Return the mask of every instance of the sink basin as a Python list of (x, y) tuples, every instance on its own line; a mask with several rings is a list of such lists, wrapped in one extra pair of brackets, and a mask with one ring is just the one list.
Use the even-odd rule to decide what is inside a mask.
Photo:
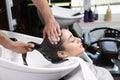
[(66, 27), (66, 28), (73, 24), (75, 22), (81, 19), (84, 15), (81, 13), (80, 12), (80, 11), (67, 8), (59, 7), (52, 7), (51, 9), (53, 13), (53, 14), (55, 17), (55, 18), (60, 25), (62, 27)]
[[(80, 11), (67, 8), (60, 7), (54, 6), (55, 7), (51, 7), (52, 12), (55, 17), (55, 18), (61, 27), (65, 27), (66, 28), (73, 24), (75, 22), (81, 19), (84, 15), (83, 13), (80, 13)], [(38, 11), (37, 11), (40, 19), (44, 25), (44, 20), (40, 12)]]
[[(33, 52), (28, 52), (26, 60), (27, 60), (28, 66), (24, 65), (23, 62), (22, 55), (5, 48), (4, 47), (0, 45), (0, 80), (58, 80), (63, 77), (70, 73), (72, 71), (79, 66), (79, 63), (74, 60), (68, 60), (62, 63), (56, 64), (54, 64), (49, 61), (41, 54), (36, 50), (31, 51)], [(18, 33), (6, 31), (3, 31), (6, 35), (7, 36), (11, 38), (15, 38), (20, 41), (28, 42), (33, 41), (37, 43), (41, 43), (43, 39), (41, 38), (31, 36)]]

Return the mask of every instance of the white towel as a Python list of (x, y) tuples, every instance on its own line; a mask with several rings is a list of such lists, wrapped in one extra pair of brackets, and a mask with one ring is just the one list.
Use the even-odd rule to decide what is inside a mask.
[[(83, 76), (84, 80), (97, 80), (97, 79), (94, 74), (93, 74), (91, 70), (88, 66), (84, 60), (79, 57), (68, 57), (68, 59), (73, 60), (71, 59), (78, 61), (80, 64), (79, 68), (80, 67), (82, 67), (78, 69), (82, 69), (78, 71), (79, 74), (79, 71), (82, 71)], [(81, 78), (79, 75), (80, 78), (78, 79), (76, 80), (81, 80)], [(78, 76), (76, 77), (78, 78)], [(73, 73), (73, 75), (74, 75), (74, 74)], [(77, 73), (77, 75), (78, 75), (78, 74)]]
[(87, 54), (85, 51), (82, 55), (81, 53), (79, 57), (86, 61), (86, 62), (93, 63), (93, 62)]

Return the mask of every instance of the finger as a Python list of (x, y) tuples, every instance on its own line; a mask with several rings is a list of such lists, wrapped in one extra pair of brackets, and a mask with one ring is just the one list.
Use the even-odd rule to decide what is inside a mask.
[(47, 35), (45, 28), (43, 31), (43, 40), (46, 36), (46, 33)]
[(43, 31), (43, 39), (45, 39), (46, 35), (45, 31), (44, 33)]
[(59, 25), (55, 28), (55, 30), (54, 31), (56, 39), (58, 42), (60, 39), (59, 35), (60, 36), (61, 35), (61, 31)]
[(56, 29), (52, 29), (50, 33), (50, 37), (49, 35), (51, 41), (54, 41), (52, 42), (57, 41), (56, 35), (57, 35)]
[(53, 34), (54, 41), (59, 41), (59, 35), (56, 29), (54, 31), (54, 36)]
[(58, 42), (57, 40), (56, 42), (53, 43), (57, 45), (58, 43)]
[(54, 44), (54, 42), (51, 37), (48, 37), (48, 39), (49, 39), (51, 44)]
[(27, 50), (29, 51), (33, 51), (33, 48), (28, 48)]
[(28, 43), (28, 47), (34, 48), (36, 46), (34, 44), (30, 43)]
[(61, 32), (60, 27), (57, 27), (56, 30), (59, 36), (61, 35)]
[[(57, 41), (57, 42), (61, 39), (59, 37), (61, 33), (61, 31), (58, 26), (55, 26), (54, 30), (53, 28), (53, 33), (51, 33), (53, 38), (53, 41)], [(58, 31), (59, 31), (59, 32), (58, 33)]]
[(44, 29), (43, 34), (43, 40), (46, 36), (47, 34), (48, 38), (51, 34), (50, 32), (52, 31), (50, 30)]

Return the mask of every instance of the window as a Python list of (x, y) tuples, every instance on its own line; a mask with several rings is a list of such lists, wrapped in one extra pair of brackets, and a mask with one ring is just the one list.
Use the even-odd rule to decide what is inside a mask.
[(116, 13), (114, 14), (119, 13), (120, 13), (120, 9), (119, 11), (120, 7), (120, 0), (71, 0), (71, 6), (72, 8), (76, 8), (80, 9), (82, 6), (82, 8), (88, 6), (86, 7), (91, 7), (93, 11), (95, 5), (96, 3), (99, 13), (100, 14), (105, 14), (108, 4), (110, 4), (110, 7), (113, 14)]
[(97, 4), (98, 8), (100, 14), (105, 14), (106, 10), (108, 5), (110, 5), (110, 8), (112, 12), (112, 14), (116, 14), (120, 13), (120, 9), (119, 11), (120, 5), (120, 0), (90, 0), (90, 4), (93, 8), (95, 4), (96, 6)]
[(84, 2), (86, 4), (90, 4), (92, 6), (96, 5), (95, 4), (99, 6), (102, 6), (110, 4), (111, 5), (119, 5), (120, 4), (120, 0), (71, 0), (72, 6), (83, 6)]
[(103, 6), (101, 5), (106, 5), (110, 4), (111, 5), (115, 5), (120, 4), (120, 0), (90, 0), (90, 4), (92, 5), (96, 5), (94, 4), (98, 5)]
[(73, 9), (80, 10), (80, 12), (84, 12), (84, 8), (85, 10), (86, 6), (89, 7), (91, 7), (92, 11), (94, 11), (95, 5), (96, 3), (97, 7), (99, 16), (99, 20), (104, 20), (104, 17), (106, 13), (107, 7), (108, 9), (108, 5), (109, 3), (112, 15), (112, 20), (115, 21), (113, 20), (119, 21), (120, 17), (120, 0), (71, 0), (71, 6)]
[(71, 0), (71, 7), (73, 8), (77, 7), (75, 8), (82, 6), (83, 6), (83, 1), (85, 0)]

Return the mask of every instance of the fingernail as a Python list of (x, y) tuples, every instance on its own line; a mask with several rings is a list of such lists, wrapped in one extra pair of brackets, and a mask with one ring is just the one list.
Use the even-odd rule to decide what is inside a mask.
[(57, 40), (60, 41), (60, 37), (58, 37)]
[(32, 47), (35, 47), (34, 43), (33, 45), (32, 43)]
[(54, 44), (52, 41), (51, 44)]
[(30, 42), (31, 47), (35, 47), (35, 45), (31, 43)]
[(57, 42), (55, 42), (55, 45), (57, 45)]

